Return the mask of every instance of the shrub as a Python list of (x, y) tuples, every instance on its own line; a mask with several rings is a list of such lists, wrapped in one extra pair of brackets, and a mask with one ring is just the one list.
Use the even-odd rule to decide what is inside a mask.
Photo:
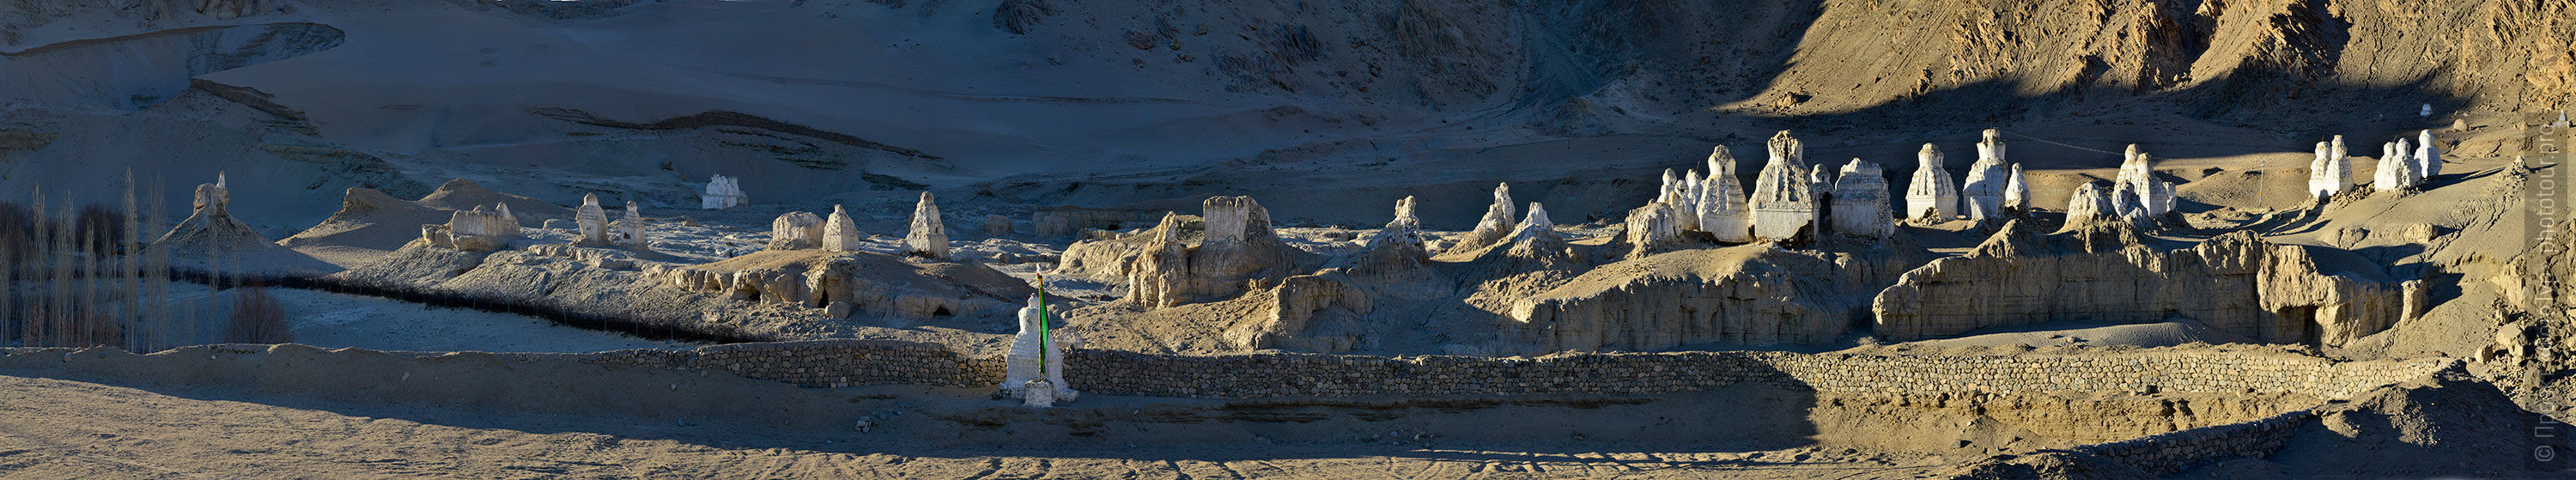
[(249, 343), (264, 344), (287, 343), (294, 341), (283, 307), (262, 286), (254, 284), (236, 288), (235, 301), (224, 334), (224, 341), (228, 343)]

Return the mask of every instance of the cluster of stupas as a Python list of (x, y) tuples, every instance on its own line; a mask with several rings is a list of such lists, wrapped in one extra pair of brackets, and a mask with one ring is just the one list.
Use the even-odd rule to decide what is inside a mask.
[[(818, 216), (809, 212), (795, 211), (780, 215), (772, 223), (770, 250), (819, 249), (832, 252), (859, 251), (865, 236), (857, 230), (855, 221), (841, 205), (835, 205), (829, 216)], [(949, 243), (941, 216), (932, 194), (923, 191), (916, 206), (909, 230), (902, 246), (903, 253), (932, 258), (945, 258), (949, 252)]]
[(715, 210), (732, 208), (748, 204), (747, 196), (741, 188), (738, 178), (721, 175), (715, 175), (701, 194), (702, 204), (702, 209)]
[[(2431, 177), (2439, 174), (2442, 162), (2430, 130), (2423, 130), (2411, 141), (2402, 137), (2384, 144), (2370, 183), (2373, 191), (2401, 192), (2414, 190)], [(2315, 157), (2310, 166), (2309, 190), (2314, 197), (2320, 200), (2349, 190), (2355, 185), (2350, 160), (2341, 135), (2315, 145)]]
[[(2003, 218), (2011, 212), (2027, 208), (2030, 194), (2019, 167), (2005, 162), (2005, 146), (1996, 130), (1989, 129), (1978, 144), (1979, 160), (1972, 166), (1964, 190), (1942, 167), (1942, 155), (1933, 144), (1925, 144), (1918, 156), (1918, 166), (1905, 192), (1903, 212), (1892, 211), (1890, 189), (1880, 166), (1856, 158), (1836, 169), (1805, 164), (1803, 143), (1783, 130), (1766, 142), (1770, 160), (1758, 174), (1748, 197), (1735, 175), (1735, 160), (1726, 146), (1716, 147), (1707, 159), (1708, 173), (1666, 171), (1658, 197), (1648, 205), (1631, 211), (1627, 223), (1627, 242), (1643, 249), (1679, 238), (1684, 232), (1704, 232), (1720, 242), (1740, 243), (1761, 240), (1785, 240), (1827, 232), (1848, 236), (1875, 238), (1893, 234), (1897, 216), (1935, 223), (1963, 217), (1980, 221)], [(2171, 209), (2171, 185), (2137, 180), (2141, 192), (2163, 192), (2162, 208), (2146, 210), (2158, 214)], [(2143, 155), (2132, 155), (2137, 170), (2144, 171)]]

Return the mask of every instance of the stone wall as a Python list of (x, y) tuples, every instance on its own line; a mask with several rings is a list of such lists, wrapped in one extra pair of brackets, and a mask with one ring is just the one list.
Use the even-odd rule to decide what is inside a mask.
[(2283, 446), (2299, 425), (2314, 417), (2311, 411), (2302, 409), (2251, 421), (2170, 432), (2125, 440), (2079, 446), (2072, 449), (2125, 464), (2154, 475), (2172, 475), (2197, 466), (2234, 458), (2266, 456)]
[[(1644, 395), (1698, 391), (1749, 381), (1842, 395), (1877, 396), (1950, 392), (1978, 392), (2007, 395), (2076, 392), (2146, 392), (2230, 394), (2299, 394), (2325, 399), (2344, 399), (2374, 388), (2438, 372), (2456, 361), (2448, 359), (2346, 362), (2276, 353), (2198, 350), (2115, 353), (1938, 356), (1750, 351), (1645, 353), (1573, 353), (1533, 358), (1441, 356), (1391, 357), (1281, 353), (1204, 356), (1166, 355), (1078, 348), (1067, 353), (1066, 378), (1076, 389), (1095, 394), (1206, 398), (1401, 396), (1478, 396), (1528, 394)], [(504, 353), (503, 358), (560, 359), (636, 367), (715, 370), (812, 387), (897, 384), (973, 387), (998, 386), (1005, 366), (1002, 357), (968, 357), (937, 344), (883, 340), (833, 340), (716, 345), (690, 350), (626, 350), (591, 353)], [(388, 352), (408, 356), (437, 356), (446, 352)], [(240, 353), (265, 352), (265, 346), (244, 346)]]
[[(2199, 350), (2120, 353), (1941, 356), (1748, 351), (1645, 353), (1585, 353), (1503, 358), (1448, 356), (1388, 357), (1279, 353), (1187, 357), (1080, 348), (1067, 353), (1066, 378), (1078, 390), (1096, 394), (1207, 398), (1402, 396), (1473, 396), (1520, 394), (1647, 395), (1704, 390), (1749, 381), (1837, 394), (1875, 396), (1943, 392), (1981, 392), (2006, 395), (2066, 392), (2147, 392), (2234, 394), (2297, 394), (2335, 400), (2446, 368), (2451, 359), (2345, 362), (2283, 354)], [(510, 356), (567, 358), (598, 363), (665, 368), (718, 370), (812, 387), (895, 384), (973, 387), (999, 385), (1004, 365), (1000, 357), (968, 357), (936, 344), (875, 340), (728, 344), (689, 350), (630, 350), (580, 354), (504, 354)]]

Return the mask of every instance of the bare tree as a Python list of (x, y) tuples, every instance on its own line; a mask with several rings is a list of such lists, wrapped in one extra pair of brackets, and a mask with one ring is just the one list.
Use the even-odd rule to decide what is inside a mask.
[(282, 306), (267, 292), (266, 288), (254, 283), (235, 288), (235, 300), (227, 322), (224, 337), (225, 343), (253, 343), (268, 344), (293, 342), (293, 336)]

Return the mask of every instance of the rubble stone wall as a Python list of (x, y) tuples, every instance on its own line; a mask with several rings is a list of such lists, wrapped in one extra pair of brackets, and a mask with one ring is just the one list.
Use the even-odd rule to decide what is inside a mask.
[[(1465, 396), (1528, 394), (1646, 395), (1704, 390), (1749, 381), (1844, 395), (1871, 396), (1949, 392), (2032, 394), (2067, 392), (2149, 392), (2231, 394), (2296, 394), (2338, 400), (2378, 387), (2436, 372), (2453, 362), (2445, 359), (2345, 362), (2283, 354), (2213, 351), (1945, 356), (1767, 352), (1575, 353), (1533, 358), (1500, 358), (1449, 356), (1386, 357), (1283, 353), (1189, 356), (1079, 349), (1069, 352), (1064, 374), (1076, 389), (1095, 394), (1204, 398), (1341, 397), (1384, 395)], [(817, 388), (891, 383), (968, 387), (999, 385), (1005, 365), (1001, 357), (968, 357), (935, 344), (876, 340), (728, 344), (689, 350), (631, 350), (577, 354), (503, 354), (529, 358), (562, 358), (605, 364), (722, 371)]]
[(2074, 450), (2126, 464), (2151, 474), (2162, 475), (2176, 474), (2197, 466), (2235, 458), (2266, 456), (2282, 447), (2300, 424), (2313, 417), (2312, 411), (2301, 409), (2250, 421), (2177, 431), (2118, 441), (2078, 446)]

